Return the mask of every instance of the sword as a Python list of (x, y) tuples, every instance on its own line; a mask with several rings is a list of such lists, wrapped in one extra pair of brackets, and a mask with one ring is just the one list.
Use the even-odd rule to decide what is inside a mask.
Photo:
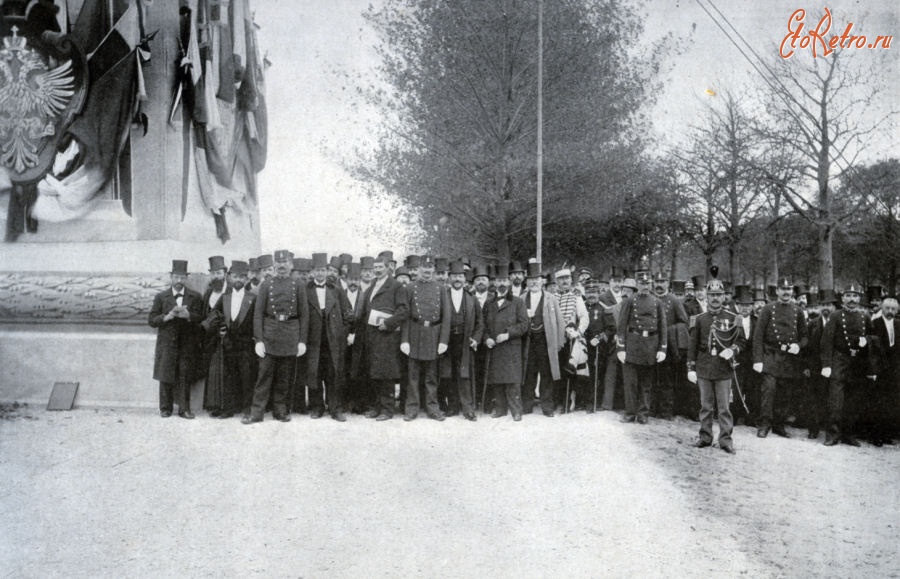
[(734, 379), (734, 384), (746, 413), (747, 413), (748, 417), (750, 413), (745, 401), (745, 397), (740, 388), (740, 387), (736, 372), (736, 364), (732, 361), (732, 372)]
[(594, 372), (594, 381), (593, 404), (593, 411), (596, 412), (597, 410), (598, 385), (599, 379), (599, 360), (600, 344), (599, 341), (595, 349)]
[(487, 353), (485, 364), (485, 372), (484, 385), (481, 404), (482, 414), (483, 415), (485, 414), (486, 396), (488, 385), (489, 375), (489, 371), (491, 363), (492, 353), (490, 348)]

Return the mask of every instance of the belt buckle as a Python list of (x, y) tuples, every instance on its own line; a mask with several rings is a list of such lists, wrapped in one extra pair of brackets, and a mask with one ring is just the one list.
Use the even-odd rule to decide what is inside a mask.
[(645, 338), (649, 337), (649, 334), (647, 330), (644, 330), (640, 333), (643, 335), (641, 336)]
[(431, 326), (431, 322), (427, 321), (423, 321), (422, 323), (425, 328), (426, 326), (426, 328)]
[(850, 350), (850, 355), (851, 357), (855, 357), (857, 353), (857, 350), (853, 349)]
[(279, 314), (276, 319), (278, 320), (276, 321), (282, 322), (287, 321), (288, 317), (288, 316), (283, 314)]

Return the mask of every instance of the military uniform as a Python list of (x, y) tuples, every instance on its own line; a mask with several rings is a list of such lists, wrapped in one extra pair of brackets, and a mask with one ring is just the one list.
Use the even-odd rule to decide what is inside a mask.
[(853, 431), (868, 388), (866, 377), (873, 372), (869, 359), (868, 336), (873, 333), (869, 314), (860, 308), (850, 311), (843, 309), (833, 313), (824, 327), (821, 340), (821, 358), (822, 368), (830, 368), (831, 372), (828, 390), (828, 416), (826, 436), (826, 444), (833, 444), (841, 439), (853, 443)]
[(733, 424), (730, 402), (734, 358), (727, 360), (721, 357), (722, 352), (730, 348), (735, 356), (746, 346), (741, 325), (741, 318), (734, 313), (721, 308), (718, 312), (708, 311), (698, 315), (690, 332), (687, 353), (687, 371), (695, 372), (700, 392), (700, 446), (707, 446), (712, 443), (713, 436), (712, 425), (714, 412), (718, 409), (719, 436), (719, 444), (722, 449), (730, 449)]
[(402, 327), (401, 343), (409, 343), (408, 366), (409, 382), (407, 386), (405, 413), (407, 418), (416, 416), (420, 407), (419, 386), (420, 378), (424, 377), (425, 387), (425, 404), (428, 415), (432, 417), (443, 417), (438, 402), (437, 394), (438, 382), (438, 348), (440, 344), (448, 346), (450, 335), (451, 315), (450, 304), (445, 288), (433, 280), (426, 281), (418, 280), (408, 286), (408, 298), (409, 318)]
[(294, 373), (299, 343), (307, 344), (309, 325), (309, 314), (305, 289), (298, 279), (278, 276), (265, 281), (260, 285), (254, 310), (254, 340), (265, 344), (265, 356), (259, 361), (258, 374), (255, 386), (250, 418), (254, 421), (262, 420), (271, 391), (273, 416), (279, 419), (288, 418), (286, 402), (290, 383)]
[[(595, 398), (603, 395), (599, 388), (606, 371), (609, 356), (615, 353), (615, 342), (616, 322), (612, 307), (606, 307), (601, 301), (587, 306), (589, 323), (585, 334), (585, 338), (588, 344), (588, 361), (590, 372), (590, 392), (589, 397), (585, 398), (586, 410), (592, 411), (598, 406), (602, 407), (601, 400)], [(608, 408), (612, 408), (612, 401), (610, 397)], [(596, 347), (592, 343), (596, 337), (597, 343)]]
[(753, 364), (762, 363), (762, 371), (760, 412), (757, 423), (759, 437), (765, 437), (770, 429), (783, 436), (785, 435), (784, 427), (790, 390), (795, 387), (802, 369), (802, 361), (798, 351), (795, 355), (789, 352), (793, 343), (801, 350), (808, 345), (808, 329), (802, 309), (793, 303), (777, 301), (764, 306), (760, 312), (753, 338)]
[(667, 350), (666, 318), (664, 306), (656, 295), (638, 293), (627, 299), (623, 304), (618, 322), (617, 338), (617, 353), (625, 352), (623, 379), (625, 395), (625, 421), (633, 421), (646, 422), (650, 406), (651, 388), (655, 377), (654, 373), (657, 363), (657, 354)]

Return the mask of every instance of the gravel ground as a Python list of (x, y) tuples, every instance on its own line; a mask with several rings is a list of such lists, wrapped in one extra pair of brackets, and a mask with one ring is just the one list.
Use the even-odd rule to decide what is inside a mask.
[(753, 428), (735, 428), (736, 457), (714, 448), (693, 449), (697, 424), (685, 421), (620, 424), (616, 413), (572, 414), (550, 420), (535, 414), (516, 424), (509, 419), (392, 421), (379, 423), (353, 415), (346, 424), (297, 416), (287, 425), (270, 420), (246, 427), (236, 420), (162, 418), (146, 410), (89, 409), (61, 412), (5, 406), (0, 413), (0, 504), (4, 516), (0, 544), (0, 576), (21, 577), (246, 577), (501, 577), (594, 576), (900, 577), (896, 546), (900, 537), (900, 447), (825, 447), (795, 430), (793, 439), (756, 439)]

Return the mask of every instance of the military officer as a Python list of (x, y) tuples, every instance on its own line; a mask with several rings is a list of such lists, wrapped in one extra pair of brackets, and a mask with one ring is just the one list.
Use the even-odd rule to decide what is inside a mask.
[(619, 316), (616, 340), (617, 344), (617, 358), (623, 365), (623, 378), (625, 397), (625, 414), (621, 421), (646, 424), (650, 407), (651, 388), (655, 377), (654, 372), (656, 365), (666, 360), (667, 341), (665, 309), (659, 298), (651, 293), (651, 277), (649, 271), (643, 270), (636, 274), (637, 293), (624, 302)]
[(832, 446), (840, 442), (859, 447), (854, 430), (865, 395), (868, 389), (866, 379), (875, 380), (869, 357), (868, 336), (873, 334), (870, 316), (860, 305), (861, 287), (852, 283), (842, 294), (842, 309), (831, 315), (823, 330), (821, 341), (821, 376), (829, 380), (828, 426), (825, 445)]
[(424, 379), (426, 412), (430, 418), (441, 421), (446, 418), (439, 406), (437, 393), (438, 381), (438, 357), (444, 354), (448, 348), (451, 322), (450, 305), (445, 289), (434, 280), (435, 265), (432, 256), (423, 256), (420, 261), (417, 280), (409, 285), (408, 296), (409, 317), (402, 327), (401, 352), (408, 357), (408, 380), (404, 420), (408, 421), (416, 419), (420, 407), (419, 386), (420, 380)]
[(194, 419), (190, 406), (190, 387), (194, 377), (198, 354), (198, 326), (202, 318), (202, 296), (185, 286), (188, 276), (186, 260), (173, 260), (170, 288), (156, 294), (148, 318), (148, 324), (157, 330), (153, 378), (159, 381), (159, 405), (161, 417), (172, 416), (174, 402), (178, 404), (180, 418)]
[(709, 446), (713, 443), (713, 413), (718, 411), (719, 434), (718, 443), (720, 448), (731, 455), (735, 453), (732, 440), (733, 421), (730, 405), (734, 358), (745, 345), (739, 316), (723, 308), (724, 289), (721, 281), (714, 278), (707, 283), (706, 292), (709, 310), (698, 315), (690, 331), (687, 355), (687, 379), (692, 383), (698, 384), (700, 392), (700, 437), (695, 446), (701, 448)]
[(659, 364), (655, 389), (652, 395), (652, 410), (655, 416), (667, 420), (671, 420), (676, 406), (687, 416), (693, 413), (689, 408), (695, 400), (679, 399), (676, 404), (675, 393), (684, 391), (680, 385), (686, 369), (683, 361), (686, 354), (688, 335), (688, 318), (681, 300), (669, 291), (669, 279), (659, 271), (654, 286), (654, 292), (662, 303), (666, 313), (668, 347), (665, 362)]
[(309, 315), (306, 291), (302, 284), (290, 277), (293, 255), (289, 250), (277, 250), (274, 257), (276, 276), (266, 280), (260, 285), (254, 311), (254, 328), (255, 352), (260, 359), (250, 416), (241, 420), (243, 424), (261, 423), (271, 392), (273, 417), (282, 422), (290, 421), (286, 400), (297, 359), (306, 353), (309, 328)]
[(793, 302), (793, 287), (789, 280), (783, 279), (777, 287), (777, 301), (764, 306), (760, 312), (752, 341), (753, 347), (753, 370), (762, 375), (760, 394), (760, 413), (757, 423), (757, 436), (764, 439), (771, 431), (783, 437), (789, 436), (784, 426), (791, 388), (795, 388), (802, 369), (801, 349), (808, 345), (808, 329), (802, 309)]

